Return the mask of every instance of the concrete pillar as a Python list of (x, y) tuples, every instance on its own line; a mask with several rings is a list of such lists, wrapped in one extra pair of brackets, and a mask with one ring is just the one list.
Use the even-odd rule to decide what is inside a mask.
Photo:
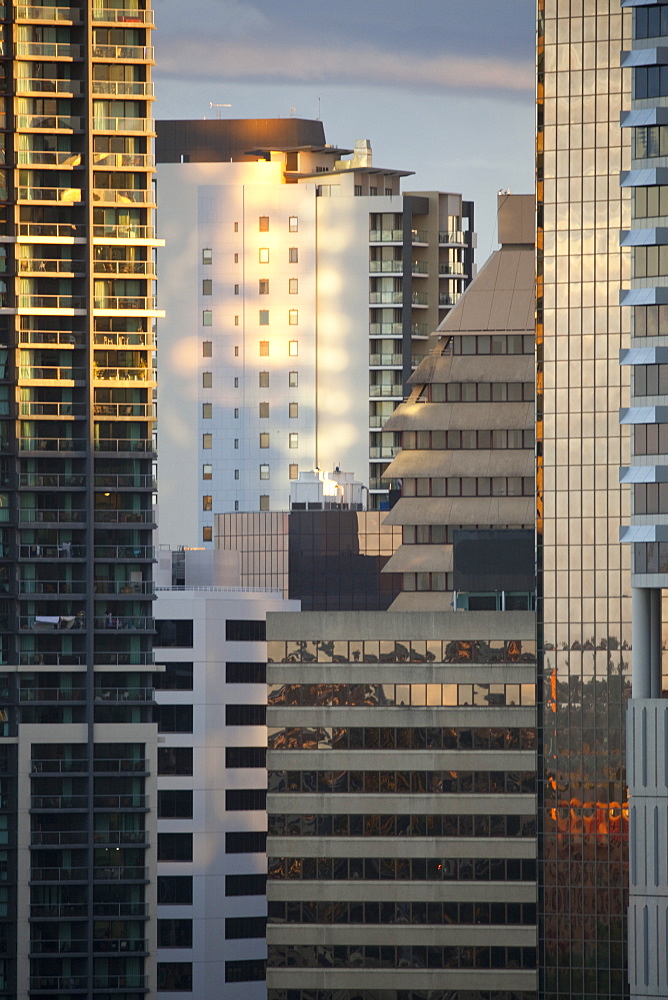
[(632, 588), (632, 633), (633, 655), (632, 694), (634, 699), (661, 697), (661, 606), (662, 590), (655, 588)]

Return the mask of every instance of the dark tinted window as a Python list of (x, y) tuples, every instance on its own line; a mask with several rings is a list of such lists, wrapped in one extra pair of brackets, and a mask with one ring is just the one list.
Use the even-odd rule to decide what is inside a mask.
[(154, 647), (192, 647), (193, 643), (193, 624), (192, 620), (186, 620), (167, 619), (163, 620), (156, 620), (155, 625), (157, 634), (154, 639)]
[(265, 641), (266, 637), (266, 622), (263, 620), (227, 620), (226, 625), (226, 639), (229, 641)]
[(157, 985), (158, 991), (185, 991), (190, 992), (192, 989), (192, 963), (181, 962), (167, 963), (158, 962), (157, 967)]
[(266, 849), (266, 832), (252, 832), (247, 831), (236, 833), (226, 833), (225, 838), (225, 849), (227, 854), (256, 853), (264, 853)]
[(228, 789), (225, 794), (226, 810), (231, 811), (256, 810), (264, 810), (266, 805), (266, 789)]
[(245, 767), (262, 768), (266, 765), (266, 747), (227, 747), (225, 753), (226, 754), (225, 761), (226, 767), (231, 768)]
[(225, 896), (231, 896), (258, 895), (264, 895), (266, 891), (266, 875), (264, 874), (240, 875), (227, 875), (225, 878)]
[(193, 686), (193, 664), (190, 662), (180, 662), (165, 663), (165, 672), (156, 672), (154, 675), (154, 687), (158, 690), (192, 690)]
[(160, 705), (155, 707), (155, 711), (158, 724), (158, 732), (175, 733), (193, 733), (193, 708), (189, 705)]
[(158, 747), (158, 775), (193, 775), (193, 749), (190, 747)]
[(230, 939), (253, 938), (263, 938), (266, 933), (266, 917), (259, 917), (226, 918), (225, 923), (225, 938)]
[(192, 861), (193, 853), (193, 846), (192, 833), (158, 833), (158, 861)]
[(264, 960), (238, 960), (225, 962), (225, 981), (229, 983), (238, 982), (261, 981), (265, 979), (265, 966), (266, 964)]
[(158, 947), (162, 948), (181, 947), (192, 947), (192, 920), (188, 919), (159, 919), (157, 923), (158, 937)]
[(225, 720), (227, 726), (242, 725), (254, 725), (261, 726), (265, 725), (266, 715), (266, 706), (258, 704), (254, 705), (228, 704), (226, 707)]
[(193, 814), (193, 795), (192, 790), (178, 789), (158, 790), (158, 818), (192, 818)]
[(226, 679), (227, 683), (266, 683), (266, 664), (253, 662), (228, 662), (226, 665)]
[(165, 905), (171, 904), (178, 905), (191, 905), (193, 900), (192, 885), (192, 878), (189, 876), (158, 876), (157, 881), (158, 899), (158, 903)]

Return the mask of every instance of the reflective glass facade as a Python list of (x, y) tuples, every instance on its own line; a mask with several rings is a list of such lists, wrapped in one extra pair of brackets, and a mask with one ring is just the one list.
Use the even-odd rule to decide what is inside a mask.
[(538, 45), (538, 482), (539, 548), (543, 574), (539, 614), (542, 696), (542, 744), (539, 750), (540, 993), (548, 1000), (569, 997), (621, 997), (627, 994), (625, 955), (627, 888), (627, 805), (624, 763), (624, 730), (630, 671), (630, 553), (619, 544), (619, 524), (626, 518), (628, 501), (619, 485), (618, 465), (627, 464), (628, 441), (618, 423), (620, 406), (628, 405), (628, 373), (617, 364), (629, 327), (629, 313), (619, 308), (619, 290), (629, 276), (628, 252), (619, 248), (619, 232), (630, 218), (630, 197), (619, 185), (619, 173), (630, 166), (630, 136), (619, 128), (620, 111), (628, 104), (630, 73), (620, 67), (620, 50), (627, 47), (632, 18), (615, 0), (539, 0)]

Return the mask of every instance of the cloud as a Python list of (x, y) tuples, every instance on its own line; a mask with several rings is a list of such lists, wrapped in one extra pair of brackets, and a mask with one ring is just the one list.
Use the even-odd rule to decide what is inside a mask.
[(534, 85), (534, 61), (447, 54), (428, 57), (415, 53), (380, 50), (371, 46), (335, 45), (316, 47), (296, 44), (288, 47), (263, 42), (226, 44), (215, 41), (176, 40), (168, 39), (158, 48), (158, 77), (201, 79), (231, 79), (237, 82), (363, 84), (415, 89), (524, 92), (532, 90)]

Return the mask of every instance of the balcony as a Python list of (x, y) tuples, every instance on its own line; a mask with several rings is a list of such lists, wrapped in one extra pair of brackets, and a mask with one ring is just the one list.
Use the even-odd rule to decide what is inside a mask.
[(428, 338), (430, 333), (430, 329), (428, 325), (423, 323), (415, 323), (411, 325), (411, 336), (414, 337), (424, 338)]
[(52, 275), (85, 274), (86, 270), (86, 263), (82, 260), (76, 260), (69, 258), (37, 258), (33, 257), (27, 258), (23, 257), (18, 260), (19, 270), (21, 274), (27, 273), (41, 275), (47, 274)]
[(444, 276), (457, 276), (464, 277), (464, 264), (460, 261), (455, 262), (451, 262), (439, 264), (439, 275)]
[(369, 297), (369, 301), (371, 305), (388, 304), (401, 306), (403, 303), (403, 292), (399, 291), (382, 291), (380, 292), (370, 292)]
[(124, 132), (141, 133), (153, 133), (154, 125), (153, 119), (149, 118), (115, 117), (106, 117), (98, 116), (93, 118), (92, 129), (95, 131), (120, 133)]
[(29, 982), (30, 990), (35, 992), (40, 991), (61, 991), (68, 993), (72, 990), (81, 990), (83, 991), (87, 989), (87, 976), (29, 976)]
[(70, 830), (68, 831), (49, 831), (39, 830), (31, 832), (31, 836), (30, 847), (36, 847), (48, 846), (55, 847), (63, 847), (81, 845), (87, 844), (88, 833), (86, 829), (79, 831)]
[(81, 45), (55, 42), (23, 41), (18, 41), (15, 47), (16, 57), (42, 61), (47, 61), (53, 59), (80, 60), (83, 56), (83, 50)]
[[(101, 702), (121, 704), (132, 703), (152, 704), (155, 700), (153, 688), (109, 688), (105, 687), (96, 689), (95, 694), (95, 701)], [(134, 621), (153, 623), (153, 619), (144, 618), (146, 619), (134, 619)]]
[(107, 62), (112, 61), (129, 61), (154, 62), (154, 48), (150, 46), (110, 45), (95, 45), (92, 51), (92, 58)]
[(30, 801), (30, 808), (34, 810), (45, 811), (53, 810), (57, 811), (74, 809), (75, 810), (86, 810), (88, 806), (88, 796), (84, 794), (78, 795), (32, 795)]
[(16, 21), (52, 21), (56, 22), (81, 23), (81, 18), (80, 11), (75, 8), (63, 6), (33, 6), (21, 4), (17, 4), (14, 8)]
[(386, 322), (380, 323), (372, 323), (369, 324), (369, 329), (370, 335), (380, 335), (384, 336), (393, 335), (397, 336), (403, 334), (403, 327), (402, 323), (390, 323)]
[(18, 519), (20, 523), (78, 523), (83, 525), (86, 523), (87, 513), (84, 509), (58, 508), (41, 509), (33, 508), (20, 508), (18, 512)]
[[(94, 594), (121, 595), (121, 596), (136, 595), (142, 595), (153, 594), (155, 591), (155, 585), (153, 581), (126, 581), (106, 580), (96, 579), (94, 582)], [(110, 626), (103, 624), (98, 624), (97, 618), (95, 628), (105, 628)], [(117, 627), (125, 627), (122, 624)], [(119, 618), (114, 621), (121, 621)], [(95, 550), (97, 553), (97, 546)]]
[(86, 582), (83, 580), (66, 581), (60, 580), (26, 580), (24, 579), (19, 581), (19, 594), (24, 595), (44, 595), (48, 596), (80, 594), (85, 594), (86, 590)]
[(108, 438), (95, 439), (94, 445), (95, 451), (112, 453), (117, 452), (133, 452), (152, 454), (154, 450), (154, 446), (153, 441), (148, 439)]
[(127, 973), (122, 975), (99, 975), (93, 976), (93, 988), (111, 990), (115, 989), (130, 990), (144, 990), (148, 988), (149, 976), (131, 973)]
[(87, 939), (83, 938), (78, 940), (70, 939), (57, 939), (46, 939), (32, 940), (29, 947), (30, 954), (35, 955), (51, 955), (80, 954), (85, 955), (87, 952)]
[(33, 202), (41, 201), (45, 202), (75, 204), (82, 201), (82, 194), (81, 189), (68, 187), (47, 187), (19, 186), (17, 190), (17, 196), (19, 201)]
[(428, 306), (428, 294), (424, 292), (414, 292), (411, 296), (411, 304), (414, 306)]
[(450, 294), (439, 294), (439, 306), (443, 307), (455, 305), (461, 296), (460, 294), (448, 295)]
[(86, 412), (86, 406), (82, 403), (53, 403), (31, 402), (21, 402), (19, 405), (21, 416), (36, 416), (65, 417), (84, 416)]
[(88, 869), (84, 867), (64, 868), (42, 868), (32, 867), (30, 873), (30, 882), (63, 882), (80, 881), (85, 882), (88, 878)]
[(403, 264), (401, 258), (398, 258), (393, 260), (370, 260), (369, 265), (369, 269), (370, 273), (386, 273), (403, 274)]
[(103, 203), (109, 205), (155, 205), (155, 200), (152, 189), (137, 189), (95, 188), (93, 191), (93, 202), (98, 203)]
[(96, 259), (94, 262), (94, 272), (109, 275), (119, 275), (123, 276), (137, 274), (155, 277), (156, 272), (155, 265), (152, 261), (132, 260), (112, 260)]
[(61, 295), (43, 295), (21, 294), (18, 297), (18, 306), (20, 309), (53, 310), (77, 310), (85, 313), (87, 302), (85, 297), (65, 294)]
[(138, 310), (147, 311), (151, 311), (156, 309), (156, 299), (152, 296), (96, 296), (94, 299), (94, 309), (99, 310), (132, 311)]
[(57, 774), (88, 773), (88, 760), (85, 758), (72, 758), (58, 759), (49, 758), (45, 759), (31, 759), (31, 773), (36, 774)]
[(58, 331), (48, 330), (42, 330), (26, 329), (24, 328), (19, 331), (19, 340), (22, 345), (33, 344), (46, 344), (54, 346), (83, 346), (83, 333), (62, 330)]
[(93, 952), (96, 954), (114, 954), (121, 953), (122, 955), (142, 953), (146, 952), (148, 948), (148, 944), (146, 940), (142, 939), (116, 938), (111, 939), (110, 938), (93, 940)]
[(131, 168), (135, 169), (152, 168), (155, 166), (155, 158), (153, 154), (130, 153), (95, 152), (92, 154), (94, 166), (103, 166), (109, 168)]
[(113, 846), (134, 846), (139, 845), (146, 846), (148, 839), (147, 831), (99, 831), (95, 830), (93, 837), (94, 843), (97, 845), (103, 844)]
[(83, 158), (81, 154), (67, 151), (46, 151), (30, 149), (21, 149), (16, 151), (15, 156), (17, 166), (46, 166), (69, 167), (73, 168), (81, 166), (83, 162)]
[(93, 7), (93, 20), (97, 22), (108, 22), (134, 25), (141, 24), (151, 26), (154, 24), (154, 16), (152, 11), (128, 9), (122, 8), (99, 8)]
[(17, 227), (19, 235), (33, 237), (68, 238), (74, 241), (78, 239), (83, 243), (85, 234), (85, 226), (71, 223), (33, 223), (19, 222)]
[(381, 416), (375, 415), (369, 416), (369, 422), (368, 427), (374, 429), (379, 429), (383, 427), (387, 422), (390, 418), (390, 414)]
[(70, 919), (73, 918), (85, 918), (87, 915), (87, 906), (85, 903), (75, 904), (31, 904), (30, 909), (30, 916), (35, 919), (50, 918)]
[(69, 702), (81, 702), (85, 700), (86, 694), (85, 687), (73, 688), (51, 687), (47, 688), (43, 687), (21, 687), (19, 690), (19, 703), (52, 702), (56, 703)]
[(154, 97), (154, 86), (153, 82), (132, 81), (92, 80), (92, 94), (97, 95), (120, 97), (131, 97), (148, 99)]
[(153, 546), (94, 546), (94, 558), (101, 560), (130, 560), (155, 561), (155, 550)]
[(116, 347), (136, 347), (141, 348), (154, 349), (156, 345), (156, 339), (153, 331), (140, 331), (135, 333), (120, 333), (106, 332), (102, 333), (96, 332), (93, 335), (93, 342), (95, 346)]
[(413, 261), (411, 265), (411, 273), (414, 275), (424, 276), (429, 274), (429, 267), (428, 262), (424, 261)]
[(16, 116), (16, 126), (17, 130), (61, 130), (69, 132), (78, 131), (82, 131), (83, 125), (83, 119), (77, 116), (61, 115), (27, 114), (20, 114)]
[(153, 414), (153, 403), (148, 403), (144, 404), (140, 403), (124, 403), (120, 404), (106, 403), (96, 403), (93, 408), (94, 416), (99, 417), (126, 418), (151, 418)]
[(369, 481), (369, 490), (379, 490), (386, 491), (390, 489), (391, 485), (391, 481), (383, 478), (377, 477), (371, 477)]
[(369, 451), (369, 457), (373, 460), (384, 459), (386, 460), (395, 458), (401, 450), (401, 446), (393, 446), (389, 447), (372, 447)]
[(123, 367), (119, 368), (98, 367), (94, 365), (93, 377), (95, 381), (116, 381), (153, 382), (155, 379), (155, 373), (153, 369), (148, 367), (128, 368)]
[(397, 366), (401, 367), (403, 364), (403, 358), (402, 354), (398, 353), (396, 354), (371, 354), (369, 357), (369, 364), (371, 367), (384, 366)]
[(109, 239), (130, 240), (141, 239), (152, 240), (156, 238), (155, 226), (149, 226), (130, 224), (124, 224), (122, 225), (93, 225), (93, 234), (94, 238), (103, 239)]
[(95, 654), (95, 664), (101, 666), (132, 666), (139, 665), (148, 666), (153, 665), (155, 661), (153, 652), (133, 651), (114, 652), (98, 651)]
[(31, 561), (42, 559), (46, 561), (62, 560), (85, 559), (87, 554), (87, 550), (85, 546), (71, 544), (66, 542), (56, 545), (33, 544), (27, 545), (20, 545), (18, 551), (19, 559), (25, 559)]
[(154, 515), (152, 510), (135, 510), (131, 509), (125, 510), (95, 510), (94, 517), (95, 523), (115, 523), (124, 524), (128, 523), (152, 525), (154, 520)]
[(129, 918), (127, 917), (143, 918), (148, 917), (147, 903), (139, 902), (93, 902), (93, 915), (98, 918)]
[(29, 94), (34, 93), (64, 96), (80, 96), (82, 89), (80, 81), (67, 78), (16, 78), (16, 92), (19, 94)]
[(371, 229), (369, 232), (369, 242), (373, 243), (382, 242), (388, 242), (403, 243), (403, 229)]
[(455, 230), (451, 231), (439, 231), (438, 237), (439, 245), (451, 245), (456, 244), (465, 245), (465, 236), (463, 231), (459, 230)]
[(94, 770), (96, 774), (103, 773), (109, 774), (130, 773), (146, 773), (148, 770), (148, 763), (146, 759), (142, 758), (122, 758), (110, 758), (96, 759), (94, 762)]
[(19, 450), (22, 452), (85, 452), (87, 449), (87, 443), (85, 439), (60, 438), (49, 438), (41, 437), (37, 438), (25, 437), (19, 438)]
[(388, 397), (400, 399), (403, 399), (403, 386), (400, 382), (399, 384), (387, 385), (369, 385), (369, 397)]
[[(82, 630), (85, 626), (85, 621), (82, 614), (78, 615), (49, 615), (42, 614), (36, 615), (20, 616), (18, 620), (19, 630), (48, 633), (65, 630)], [(50, 657), (50, 653), (46, 654), (42, 654)]]

